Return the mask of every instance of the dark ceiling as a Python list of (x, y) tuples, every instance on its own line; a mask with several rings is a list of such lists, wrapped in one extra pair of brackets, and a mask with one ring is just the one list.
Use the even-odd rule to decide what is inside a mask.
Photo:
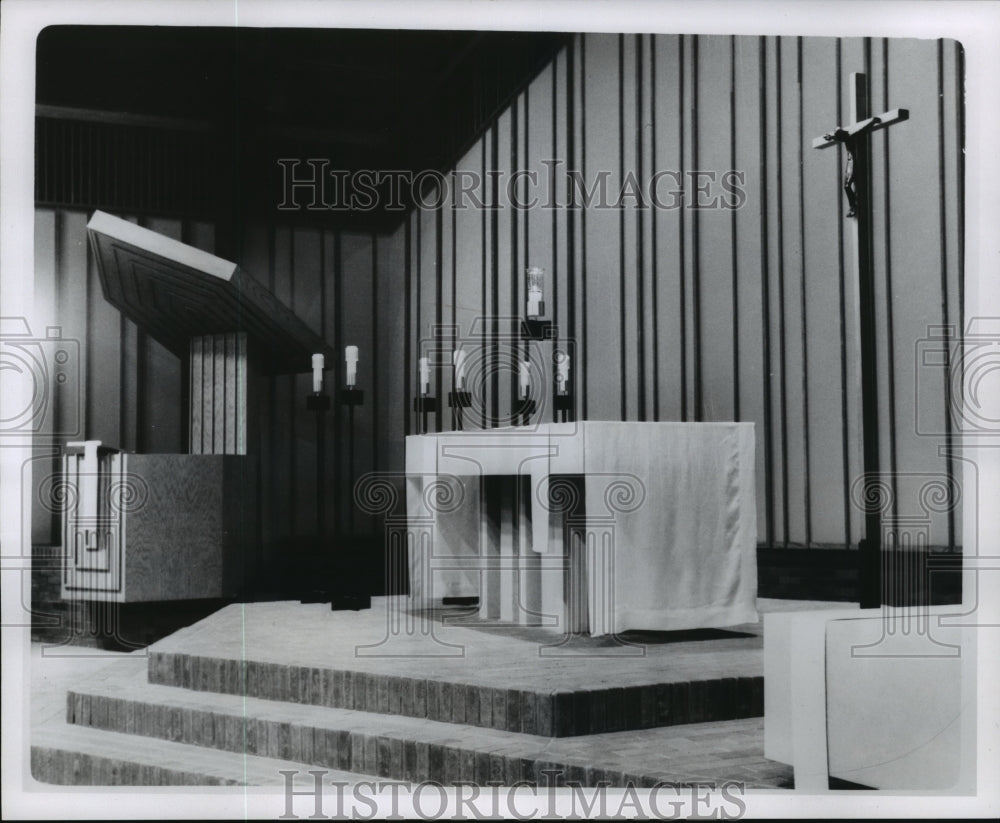
[(565, 42), (566, 35), (528, 32), (57, 26), (42, 31), (37, 48), (37, 104), (203, 122), (227, 161), (230, 182), (237, 181), (243, 209), (260, 197), (262, 209), (273, 199), (276, 158), (326, 158), (337, 170), (382, 169), (445, 169), (455, 162), (517, 91), (539, 71)]

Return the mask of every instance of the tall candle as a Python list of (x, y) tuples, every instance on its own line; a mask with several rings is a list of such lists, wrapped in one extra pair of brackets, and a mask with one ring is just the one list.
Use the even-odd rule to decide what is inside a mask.
[(346, 376), (346, 382), (347, 388), (355, 388), (357, 373), (357, 366), (359, 358), (359, 350), (357, 346), (348, 344), (345, 348)]
[(528, 395), (528, 391), (530, 383), (530, 373), (529, 362), (525, 360), (520, 362), (519, 367), (519, 375), (520, 393), (519, 395), (521, 399), (526, 399)]
[(565, 394), (567, 390), (567, 386), (571, 359), (567, 353), (563, 352), (559, 352), (556, 356), (556, 374), (557, 390), (559, 394)]
[(532, 318), (536, 318), (540, 316), (543, 297), (544, 268), (536, 267), (529, 267), (527, 270), (527, 317)]
[(323, 379), (323, 370), (325, 366), (325, 356), (321, 353), (312, 354), (313, 388), (313, 392), (317, 394), (322, 391)]
[(466, 371), (465, 364), (466, 354), (461, 348), (453, 350), (454, 382), (456, 390), (461, 391), (465, 389), (465, 383)]
[(428, 396), (430, 388), (430, 371), (429, 360), (426, 356), (419, 358), (419, 379), (421, 396)]

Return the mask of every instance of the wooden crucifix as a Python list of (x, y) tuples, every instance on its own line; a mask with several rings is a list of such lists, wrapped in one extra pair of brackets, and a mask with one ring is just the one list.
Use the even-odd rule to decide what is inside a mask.
[[(870, 136), (873, 132), (908, 119), (910, 113), (905, 109), (894, 109), (874, 117), (870, 116), (865, 74), (853, 72), (850, 77), (850, 105), (854, 121), (813, 140), (813, 148), (821, 149), (837, 145), (845, 146), (847, 157), (843, 185), (849, 208), (846, 217), (851, 218), (857, 283), (859, 288), (864, 496), (866, 503), (878, 498), (879, 437), (878, 432), (875, 294), (873, 262), (870, 165)], [(881, 515), (873, 504), (865, 512), (865, 535), (859, 546), (860, 604), (862, 608), (879, 608), (882, 602)]]

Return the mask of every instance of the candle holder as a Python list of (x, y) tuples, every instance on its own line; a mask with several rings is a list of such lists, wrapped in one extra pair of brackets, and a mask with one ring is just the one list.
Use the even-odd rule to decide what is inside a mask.
[(311, 411), (324, 412), (330, 409), (330, 396), (322, 392), (314, 392), (306, 396), (306, 408)]
[(537, 409), (537, 402), (529, 395), (525, 398), (521, 398), (517, 400), (512, 410), (512, 418), (520, 417), (521, 421), (520, 425), (527, 426), (530, 424), (530, 417)]
[(338, 402), (342, 405), (351, 407), (363, 405), (364, 401), (364, 391), (356, 388), (344, 388), (339, 391), (338, 396)]
[[(519, 335), (522, 340), (554, 340), (558, 335), (558, 327), (554, 325), (552, 321), (539, 318), (540, 317), (529, 317), (522, 320), (520, 324)], [(542, 311), (544, 311), (544, 302), (540, 306)]]
[(454, 420), (457, 430), (464, 430), (464, 421), (463, 410), (472, 406), (472, 394), (468, 391), (452, 391), (448, 393), (448, 406), (454, 409)]
[(568, 422), (569, 416), (573, 409), (573, 396), (568, 392), (561, 394), (555, 394), (553, 398), (553, 407), (555, 411), (559, 413), (559, 422)]
[(420, 434), (424, 434), (428, 432), (427, 419), (427, 415), (438, 411), (438, 397), (429, 396), (420, 396), (413, 398), (413, 411), (421, 415), (421, 427)]

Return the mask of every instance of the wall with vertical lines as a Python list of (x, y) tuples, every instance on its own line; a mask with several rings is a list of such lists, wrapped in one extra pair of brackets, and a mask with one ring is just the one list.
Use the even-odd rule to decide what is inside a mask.
[[(748, 420), (757, 424), (758, 541), (771, 546), (845, 546), (862, 537), (863, 514), (852, 498), (852, 484), (862, 471), (857, 293), (842, 181), (845, 156), (839, 149), (813, 150), (811, 140), (848, 120), (848, 78), (856, 70), (868, 74), (872, 114), (898, 107), (910, 109), (909, 121), (879, 132), (872, 139), (881, 466), (894, 497), (886, 518), (929, 517), (932, 546), (960, 545), (959, 520), (947, 505), (924, 509), (919, 490), (937, 481), (956, 483), (955, 460), (938, 450), (951, 442), (947, 369), (920, 365), (919, 350), (934, 327), (962, 325), (962, 53), (952, 41), (595, 34), (578, 36), (513, 102), (450, 173), (440, 207), (415, 210), (400, 233), (405, 252), (406, 317), (405, 394), (413, 397), (418, 352), (444, 323), (467, 335), (476, 316), (509, 315), (524, 303), (524, 268), (540, 264), (549, 273), (546, 299), (562, 340), (575, 342), (576, 417), (617, 420)], [(602, 208), (569, 180), (566, 171), (578, 172), (589, 187), (603, 174), (613, 203), (632, 177), (641, 183), (661, 171), (660, 203), (670, 206), (670, 181), (686, 206), (678, 208), (638, 207), (638, 197), (624, 197), (625, 208)], [(695, 208), (699, 171), (742, 173), (746, 198), (737, 208)], [(508, 413), (513, 381), (488, 380), (485, 407), (494, 418)], [(523, 204), (534, 191), (540, 203), (517, 209), (505, 187), (517, 170), (537, 173), (537, 186), (522, 175), (512, 185)], [(487, 208), (474, 208), (458, 193), (476, 171), (482, 182), (471, 191)], [(450, 368), (434, 374), (439, 397), (452, 389)], [(452, 428), (447, 408), (431, 417), (430, 428)], [(486, 335), (495, 357), (504, 341)], [(415, 431), (416, 421), (407, 413), (406, 431)]]
[[(917, 357), (930, 326), (962, 326), (962, 54), (953, 41), (597, 34), (578, 36), (515, 98), (447, 176), (450, 184), (440, 207), (415, 209), (395, 233), (375, 236), (287, 223), (242, 225), (237, 260), (336, 348), (360, 346), (359, 383), (366, 401), (351, 417), (335, 405), (325, 420), (327, 529), (376, 537), (378, 525), (351, 505), (353, 480), (369, 470), (403, 470), (403, 435), (417, 431), (410, 405), (421, 344), (449, 325), (468, 335), (477, 318), (513, 315), (524, 302), (523, 270), (530, 264), (547, 268), (546, 302), (563, 341), (573, 341), (576, 418), (622, 420), (749, 420), (757, 425), (758, 542), (771, 546), (844, 546), (860, 539), (863, 522), (850, 490), (861, 469), (858, 320), (842, 183), (843, 155), (810, 149), (811, 140), (847, 119), (849, 73), (868, 73), (872, 111), (909, 107), (911, 120), (876, 134), (872, 140), (881, 461), (895, 499), (890, 516), (920, 515), (920, 488), (935, 478), (956, 479), (956, 460), (938, 451), (951, 440), (947, 367), (924, 368)], [(87, 212), (56, 202), (35, 211), (36, 337), (52, 324), (79, 344), (77, 377), (53, 389), (50, 422), (65, 439), (94, 438), (139, 453), (188, 451), (188, 368), (105, 302), (86, 241)], [(304, 408), (311, 378), (305, 374), (265, 379), (259, 389), (257, 450), (262, 464), (261, 526), (266, 546), (316, 533), (317, 434), (315, 416)], [(737, 209), (649, 208), (588, 206), (565, 172), (578, 172), (589, 187), (602, 172), (613, 200), (632, 173), (639, 182), (661, 172), (661, 201), (697, 199), (694, 171), (741, 171), (746, 199)], [(213, 252), (217, 230), (203, 220), (141, 217), (142, 225)], [(480, 426), (509, 413), (517, 376), (499, 373), (486, 383)], [(947, 509), (930, 514), (933, 546), (960, 545), (959, 517)], [(506, 187), (516, 170), (535, 171), (538, 186), (522, 176), (513, 189), (541, 200), (535, 208), (512, 208)], [(49, 509), (33, 506), (35, 543), (48, 543), (56, 533)], [(465, 172), (482, 180), (471, 191), (485, 206), (462, 208), (454, 185)], [(57, 464), (51, 451), (38, 449), (34, 490)], [(506, 330), (494, 323), (484, 334), (497, 363)], [(450, 390), (451, 370), (442, 364), (433, 377), (440, 398)], [(451, 411), (445, 406), (428, 421), (431, 429), (452, 428)], [(344, 382), (340, 357), (327, 376), (333, 387)]]

